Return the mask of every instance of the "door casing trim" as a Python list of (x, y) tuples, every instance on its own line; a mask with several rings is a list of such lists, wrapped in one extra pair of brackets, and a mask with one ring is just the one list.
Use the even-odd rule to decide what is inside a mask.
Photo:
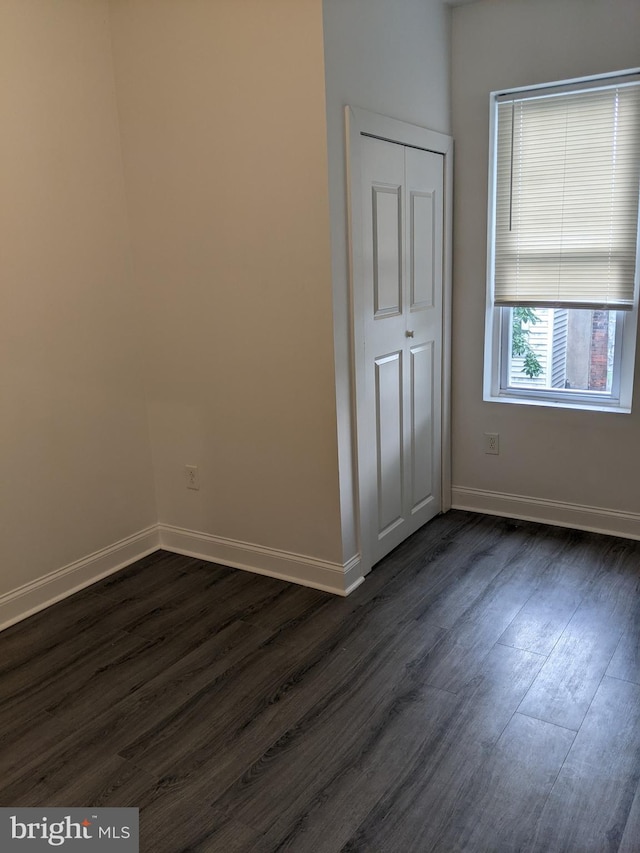
[(362, 262), (361, 151), (361, 137), (370, 137), (443, 155), (444, 201), (443, 242), (442, 393), (442, 460), (441, 497), (442, 513), (451, 509), (451, 327), (452, 305), (452, 215), (453, 193), (453, 139), (449, 136), (347, 104), (345, 108), (346, 154), (346, 181), (347, 189), (349, 282), (351, 317), (351, 372), (352, 386), (355, 392), (352, 398), (352, 413), (355, 463), (354, 480), (357, 484), (356, 507), (356, 525), (363, 576), (371, 570), (372, 558), (367, 537), (363, 535), (361, 509), (364, 486), (361, 475), (364, 466), (360, 458), (361, 446), (358, 440), (358, 400), (363, 398), (364, 320), (361, 304), (360, 289), (356, 286), (362, 279)]

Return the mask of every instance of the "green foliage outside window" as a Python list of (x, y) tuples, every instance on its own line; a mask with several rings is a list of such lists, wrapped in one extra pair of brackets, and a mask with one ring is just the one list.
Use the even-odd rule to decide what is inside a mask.
[(529, 378), (534, 378), (540, 375), (543, 369), (528, 339), (530, 332), (529, 328), (524, 328), (524, 324), (534, 325), (541, 320), (532, 308), (525, 307), (513, 307), (512, 312), (512, 357), (520, 357), (524, 359), (522, 370)]

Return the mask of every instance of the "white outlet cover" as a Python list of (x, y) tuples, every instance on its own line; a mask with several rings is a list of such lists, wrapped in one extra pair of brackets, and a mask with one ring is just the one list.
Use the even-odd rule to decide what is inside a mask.
[(499, 434), (495, 433), (484, 433), (484, 453), (492, 455), (499, 455)]
[(187, 488), (193, 490), (200, 490), (200, 481), (198, 467), (194, 466), (186, 465), (184, 471), (185, 469), (185, 475)]

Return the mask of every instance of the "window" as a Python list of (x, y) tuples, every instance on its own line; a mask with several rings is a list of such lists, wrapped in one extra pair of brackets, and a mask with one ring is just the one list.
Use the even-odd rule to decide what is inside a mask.
[(485, 359), (485, 396), (486, 400), (630, 411), (638, 313), (638, 205), (640, 178), (640, 70), (516, 91), (491, 93), (491, 153), (489, 199), (487, 315)]

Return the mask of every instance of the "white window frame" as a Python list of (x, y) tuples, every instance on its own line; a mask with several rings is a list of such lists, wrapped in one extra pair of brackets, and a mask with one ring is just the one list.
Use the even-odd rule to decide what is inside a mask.
[[(495, 262), (495, 221), (497, 154), (496, 138), (497, 124), (497, 96), (506, 93), (502, 90), (491, 92), (490, 101), (489, 177), (487, 232), (487, 293), (485, 327), (483, 397), (484, 401), (563, 408), (627, 413), (631, 413), (638, 321), (638, 299), (640, 268), (640, 228), (636, 250), (636, 276), (634, 306), (632, 310), (617, 312), (613, 387), (610, 393), (562, 389), (516, 388), (507, 386), (505, 366), (507, 358), (502, 358), (506, 342), (510, 341), (509, 321), (512, 313), (508, 307), (495, 307), (493, 299), (493, 286)], [(554, 83), (510, 89), (513, 93), (547, 89), (582, 85), (586, 88), (597, 87), (599, 81), (614, 84), (617, 78), (639, 74), (640, 68), (615, 73), (579, 78)]]

